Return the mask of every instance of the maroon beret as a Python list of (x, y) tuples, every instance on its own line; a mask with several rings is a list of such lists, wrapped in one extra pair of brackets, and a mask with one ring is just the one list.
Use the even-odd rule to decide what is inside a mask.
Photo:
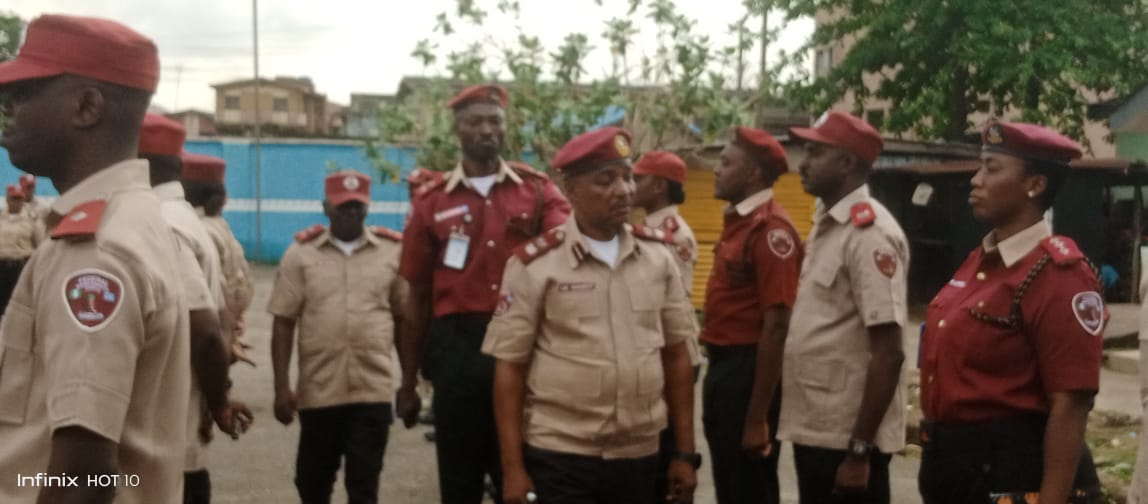
[(619, 127), (609, 126), (584, 133), (575, 137), (569, 141), (556, 153), (551, 162), (551, 167), (561, 173), (570, 175), (569, 169), (578, 165), (597, 163), (604, 163), (629, 158), (632, 153), (630, 142), (632, 137), (629, 132)]
[(140, 134), (138, 150), (139, 154), (147, 154), (167, 156), (180, 156), (183, 151), (183, 147), (187, 131), (181, 123), (157, 114), (147, 113), (144, 118)]
[(788, 172), (788, 166), (786, 150), (773, 136), (763, 130), (746, 127), (735, 127), (734, 144), (747, 151), (765, 162), (779, 174)]
[(498, 104), (501, 108), (506, 108), (508, 103), (508, 92), (504, 87), (493, 84), (481, 84), (466, 87), (447, 102), (446, 107), (455, 110), (474, 103), (485, 103)]
[(31, 21), (27, 27), (25, 41), (16, 57), (0, 65), (0, 84), (70, 74), (152, 92), (156, 90), (159, 78), (159, 64), (157, 46), (148, 38), (119, 23), (98, 18), (56, 15), (43, 15)]
[(367, 205), (370, 205), (370, 189), (371, 179), (367, 175), (351, 170), (343, 170), (330, 175), (325, 178), (325, 199), (333, 206), (337, 206), (349, 201), (358, 201)]
[(212, 156), (184, 152), (181, 157), (182, 159), (182, 166), (181, 179), (185, 181), (189, 181), (215, 183), (224, 183), (226, 165), (223, 159)]
[(982, 150), (987, 151), (998, 152), (1026, 159), (1067, 165), (1070, 161), (1082, 157), (1082, 151), (1074, 141), (1051, 129), (1034, 124), (999, 122), (994, 121), (982, 130)]
[(792, 136), (808, 141), (839, 147), (854, 154), (870, 165), (875, 162), (883, 149), (883, 141), (878, 131), (863, 120), (853, 115), (835, 111), (831, 111), (822, 116), (811, 128), (791, 128), (790, 132)]
[(23, 188), (36, 187), (36, 177), (30, 174), (22, 174), (19, 179), (20, 184)]
[(25, 197), (25, 193), (23, 188), (16, 184), (9, 184), (7, 187), (7, 191), (6, 193), (7, 197), (14, 197), (23, 198)]
[(633, 168), (633, 173), (637, 175), (653, 175), (663, 177), (680, 184), (684, 184), (687, 171), (687, 167), (684, 161), (674, 153), (666, 151), (651, 151), (642, 155)]

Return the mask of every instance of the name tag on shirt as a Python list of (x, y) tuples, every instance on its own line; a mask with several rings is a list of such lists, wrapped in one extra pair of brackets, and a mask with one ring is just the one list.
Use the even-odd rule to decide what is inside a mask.
[(464, 234), (456, 232), (452, 232), (448, 242), (447, 248), (443, 260), (443, 265), (452, 269), (461, 270), (464, 268), (469, 247), (470, 237)]
[(469, 213), (469, 207), (466, 205), (461, 205), (450, 209), (438, 212), (434, 214), (434, 219), (436, 223), (455, 217)]

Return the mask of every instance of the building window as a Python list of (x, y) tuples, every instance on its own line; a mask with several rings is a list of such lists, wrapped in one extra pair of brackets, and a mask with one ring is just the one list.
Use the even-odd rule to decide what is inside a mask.
[(833, 49), (830, 47), (818, 49), (815, 56), (815, 77), (820, 78), (828, 76), (833, 67)]
[(875, 128), (879, 130), (882, 129), (885, 116), (885, 111), (882, 109), (871, 109), (866, 112), (866, 121)]
[(288, 112), (288, 99), (284, 97), (273, 97), (272, 110), (274, 112)]
[(224, 103), (224, 110), (240, 110), (240, 96), (225, 96)]

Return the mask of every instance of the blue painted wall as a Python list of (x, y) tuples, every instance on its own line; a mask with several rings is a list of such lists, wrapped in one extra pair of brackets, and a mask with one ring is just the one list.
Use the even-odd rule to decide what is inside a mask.
[[(262, 194), (261, 233), (257, 233), (256, 192), (255, 149), (247, 140), (192, 140), (185, 145), (188, 151), (220, 157), (227, 161), (226, 181), (230, 199), (224, 210), (224, 215), (245, 250), (249, 261), (259, 259), (269, 262), (277, 261), (292, 241), (294, 232), (313, 224), (327, 222), (321, 211), (324, 178), (328, 173), (327, 162), (335, 162), (340, 169), (354, 169), (372, 175), (372, 210), (367, 220), (369, 224), (401, 229), (409, 200), (405, 183), (383, 182), (367, 160), (361, 147), (350, 143), (284, 142), (264, 143), (261, 149), (261, 180)], [(415, 150), (411, 149), (387, 148), (384, 153), (389, 160), (402, 167), (404, 176), (414, 167)], [(0, 148), (0, 184), (15, 183), (22, 172), (12, 166), (5, 151)], [(47, 179), (39, 179), (37, 186), (38, 195), (51, 197), (58, 194)]]

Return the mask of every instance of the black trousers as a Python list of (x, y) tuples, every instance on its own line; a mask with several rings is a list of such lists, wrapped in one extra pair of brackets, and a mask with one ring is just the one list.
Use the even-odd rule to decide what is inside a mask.
[(870, 475), (867, 490), (862, 493), (834, 495), (837, 469), (847, 455), (846, 451), (826, 449), (794, 444), (794, 456), (801, 504), (820, 504), (824, 503), (843, 504), (888, 504), (890, 500), (889, 466), (892, 456), (875, 451), (871, 452), (869, 460)]
[[(1039, 491), (1043, 474), (1043, 441), (1046, 418), (1039, 416), (1000, 422), (941, 426), (927, 423), (923, 425), (923, 452), (918, 478), (919, 489), (925, 504), (939, 504), (975, 502), (988, 502), (990, 495), (996, 493), (1022, 493)], [(1081, 447), (1081, 455), (1073, 488), (1079, 493), (1071, 502), (1091, 503), (1100, 501), (1101, 493), (1100, 484), (1090, 451), (1086, 445)]]
[(741, 444), (747, 410), (753, 387), (757, 347), (753, 345), (727, 346), (709, 345), (707, 349), (709, 356), (709, 368), (703, 384), (703, 422), (706, 439), (710, 449), (710, 460), (718, 504), (777, 504), (780, 499), (777, 465), (781, 447), (776, 438), (781, 399), (779, 390), (767, 415), (771, 428), (772, 451), (769, 457), (748, 456), (742, 451)]
[(183, 504), (210, 504), (211, 500), (211, 484), (208, 470), (204, 469), (199, 471), (184, 473), (184, 489)]
[(388, 440), (389, 428), (393, 419), (390, 403), (367, 403), (298, 410), (301, 428), (299, 447), (297, 455), (295, 484), (303, 504), (329, 504), (341, 458), (346, 460), (344, 482), (349, 504), (376, 504), (383, 457)]
[(443, 504), (480, 504), (485, 492), (485, 477), (489, 475), (496, 488), (496, 494), (500, 499), (502, 481), (497, 433), (494, 419), (492, 397), (494, 358), (481, 353), (481, 345), (491, 316), (483, 314), (457, 314), (432, 319), (430, 331), (431, 338), (428, 356), (434, 356), (429, 363), (435, 393), (433, 403), (436, 452), (438, 464), (440, 492)]
[(0, 315), (2, 315), (9, 302), (15, 286), (17, 283), (23, 268), (27, 260), (25, 259), (18, 260), (12, 259), (0, 259)]
[(535, 488), (539, 504), (651, 504), (664, 501), (664, 497), (657, 501), (653, 500), (652, 490), (657, 466), (657, 456), (628, 459), (610, 459), (550, 451), (527, 446), (524, 450), (524, 463)]

